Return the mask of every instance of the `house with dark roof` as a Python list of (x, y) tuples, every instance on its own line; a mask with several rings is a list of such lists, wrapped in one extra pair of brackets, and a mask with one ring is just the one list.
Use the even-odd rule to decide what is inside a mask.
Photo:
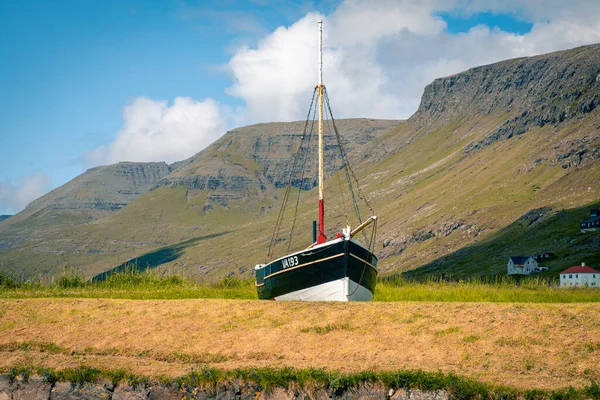
[(573, 266), (561, 272), (560, 273), (560, 287), (581, 287), (585, 286), (592, 287), (600, 287), (600, 272), (582, 263), (581, 266)]
[(528, 275), (535, 271), (539, 271), (538, 264), (534, 257), (530, 256), (510, 256), (508, 262), (507, 267), (507, 271), (508, 275)]
[(590, 217), (580, 222), (580, 228), (581, 232), (596, 231), (600, 231), (600, 209), (591, 209), (590, 212)]

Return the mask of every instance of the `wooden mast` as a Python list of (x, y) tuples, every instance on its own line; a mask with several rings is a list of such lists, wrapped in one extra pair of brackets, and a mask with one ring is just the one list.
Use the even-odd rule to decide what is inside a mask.
[(317, 87), (318, 89), (318, 112), (319, 116), (318, 125), (318, 192), (319, 196), (318, 201), (318, 205), (319, 221), (317, 243), (323, 243), (327, 240), (324, 231), (324, 205), (323, 182), (324, 177), (323, 142), (323, 93), (325, 87), (323, 83), (322, 72), (322, 21), (318, 21), (319, 33), (319, 83)]

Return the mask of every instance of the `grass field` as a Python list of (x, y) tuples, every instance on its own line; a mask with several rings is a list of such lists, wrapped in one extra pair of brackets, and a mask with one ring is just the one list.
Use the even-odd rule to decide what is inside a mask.
[(600, 290), (592, 288), (561, 288), (556, 286), (556, 282), (533, 278), (519, 282), (509, 279), (502, 280), (496, 283), (484, 283), (477, 280), (456, 283), (418, 282), (401, 280), (388, 282), (378, 282), (376, 289), (375, 301), (430, 301), (453, 302), (497, 302), (520, 303), (569, 303), (600, 302)]
[(416, 369), (431, 372), (455, 373), (487, 383), (526, 389), (558, 389), (570, 386), (582, 387), (600, 379), (597, 361), (600, 354), (600, 307), (590, 303), (557, 304), (404, 302), (339, 303), (264, 302), (252, 300), (196, 299), (178, 300), (63, 299), (0, 299), (0, 370), (7, 371), (12, 367), (26, 365), (64, 369), (84, 365), (102, 369), (123, 368), (139, 375), (175, 377), (207, 367), (229, 370), (241, 368), (314, 368), (345, 373), (364, 371), (378, 372)]
[(532, 389), (559, 390), (571, 385), (582, 389), (600, 379), (597, 363), (600, 350), (600, 291), (592, 289), (560, 289), (541, 279), (517, 281), (505, 279), (495, 283), (461, 282), (457, 284), (388, 280), (378, 282), (375, 302), (363, 304), (275, 302), (257, 301), (253, 281), (229, 277), (216, 284), (199, 284), (176, 275), (163, 277), (151, 272), (137, 273), (132, 271), (115, 274), (101, 282), (89, 283), (72, 271), (67, 271), (52, 284), (18, 283), (4, 275), (0, 276), (0, 372), (14, 368), (49, 368), (66, 371), (83, 365), (102, 370), (113, 370), (117, 367), (141, 376), (175, 378), (203, 368), (213, 368), (226, 378), (248, 368), (295, 368), (300, 375), (314, 369), (342, 374), (349, 380), (367, 374), (380, 382), (394, 371), (420, 370), (429, 373), (457, 374), (486, 384), (528, 390)]

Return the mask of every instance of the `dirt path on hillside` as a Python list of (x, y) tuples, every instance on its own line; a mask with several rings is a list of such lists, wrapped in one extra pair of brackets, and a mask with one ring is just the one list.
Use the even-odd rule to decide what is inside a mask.
[(600, 306), (592, 304), (421, 303), (400, 302), (396, 303), (340, 304), (247, 301), (243, 300), (199, 300), (145, 301), (93, 299), (0, 299), (0, 369), (22, 364), (59, 367), (86, 365), (113, 369), (124, 367), (140, 374), (178, 376), (204, 365), (227, 369), (256, 366), (320, 367), (345, 371), (415, 369), (460, 373), (487, 382), (523, 388), (557, 388), (589, 384), (590, 379), (600, 380)]

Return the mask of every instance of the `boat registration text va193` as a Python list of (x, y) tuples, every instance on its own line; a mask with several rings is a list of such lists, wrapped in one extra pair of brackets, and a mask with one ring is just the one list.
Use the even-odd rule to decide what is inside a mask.
[(292, 256), (294, 257), (289, 257), (282, 260), (283, 267), (284, 269), (295, 266), (299, 264), (299, 261), (297, 256)]

